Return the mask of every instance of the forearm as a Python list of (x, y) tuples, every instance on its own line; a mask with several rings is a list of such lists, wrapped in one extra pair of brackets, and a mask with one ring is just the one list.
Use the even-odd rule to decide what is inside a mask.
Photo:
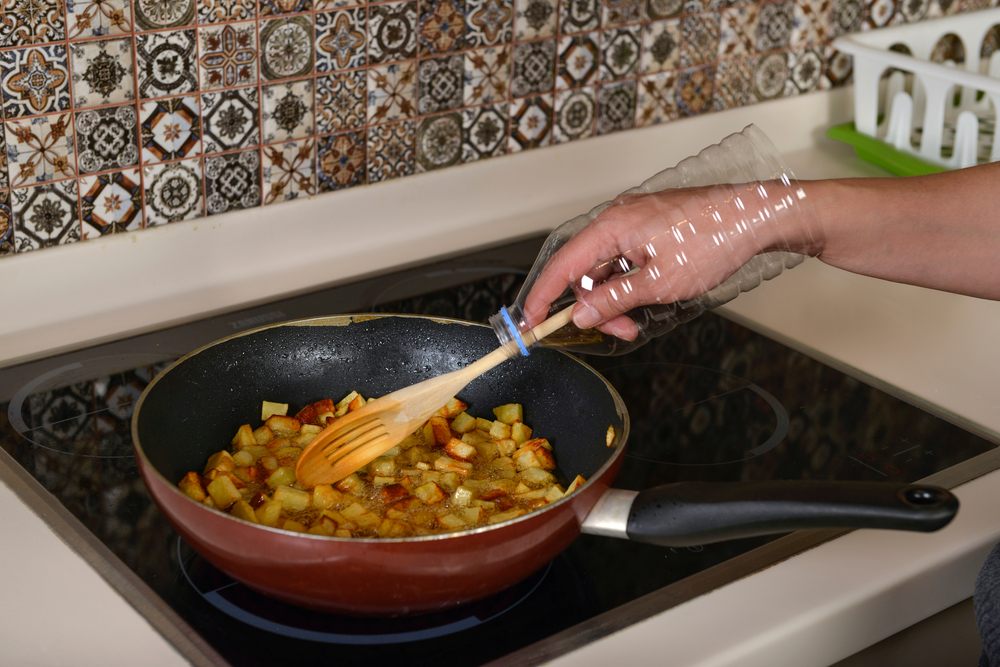
[(797, 250), (818, 256), (821, 261), (845, 270), (878, 278), (985, 298), (1000, 299), (1000, 164), (991, 164), (927, 177), (835, 180), (802, 182), (820, 233), (811, 242), (799, 235)]

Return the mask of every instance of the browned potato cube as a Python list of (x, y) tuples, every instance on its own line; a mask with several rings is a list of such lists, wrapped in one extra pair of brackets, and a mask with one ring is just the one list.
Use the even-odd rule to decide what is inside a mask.
[(440, 445), (444, 445), (452, 439), (452, 435), (450, 427), (446, 419), (442, 417), (436, 416), (428, 420), (433, 433), (434, 443)]
[(532, 429), (528, 426), (521, 422), (515, 422), (511, 428), (511, 438), (519, 445), (531, 439)]
[(413, 492), (415, 496), (427, 505), (435, 505), (449, 496), (434, 482), (428, 482), (415, 488)]
[(254, 510), (249, 503), (241, 499), (234, 504), (230, 510), (230, 514), (235, 517), (253, 523), (258, 523)]
[(336, 489), (344, 493), (355, 495), (357, 495), (363, 492), (364, 484), (357, 472), (352, 474), (338, 482), (334, 485)]
[(509, 438), (511, 434), (511, 426), (499, 420), (493, 421), (493, 423), (489, 431), (489, 436), (495, 440), (499, 440)]
[(236, 449), (240, 449), (244, 447), (257, 444), (257, 443), (254, 437), (253, 430), (249, 424), (243, 424), (238, 430), (231, 443)]
[(412, 530), (409, 525), (400, 521), (387, 518), (380, 523), (377, 529), (377, 533), (379, 537), (390, 538), (406, 537), (412, 534)]
[(271, 416), (266, 420), (265, 425), (269, 427), (276, 436), (280, 437), (289, 438), (299, 433), (301, 426), (301, 422), (294, 417), (276, 414)]
[(344, 415), (348, 412), (350, 404), (356, 399), (360, 397), (357, 391), (352, 391), (335, 405), (335, 414), (338, 418)]
[(227, 472), (231, 471), (236, 467), (233, 457), (228, 451), (222, 450), (210, 456), (202, 474), (206, 474), (211, 470), (216, 470), (220, 472)]
[(254, 440), (256, 445), (264, 446), (275, 437), (273, 432), (268, 426), (261, 426), (253, 431)]
[(522, 482), (537, 487), (556, 483), (555, 477), (550, 473), (541, 468), (529, 468), (522, 472), (520, 478)]
[(279, 467), (270, 474), (265, 482), (272, 490), (279, 486), (291, 486), (296, 480), (294, 467), (286, 466), (284, 467)]
[(275, 528), (279, 522), (282, 505), (280, 501), (271, 500), (262, 505), (255, 510), (255, 517), (260, 524)]
[(193, 471), (186, 474), (179, 484), (179, 488), (187, 495), (193, 499), (200, 502), (204, 500), (207, 494), (202, 486), (199, 476)]
[(231, 477), (223, 475), (210, 482), (207, 488), (208, 493), (218, 508), (227, 509), (236, 502), (242, 499), (242, 495), (235, 485)]
[(567, 488), (565, 492), (567, 494), (571, 493), (585, 483), (585, 479), (581, 476), (577, 475)]
[(471, 525), (477, 525), (486, 521), (487, 515), (487, 511), (482, 507), (478, 506), (476, 507), (470, 507), (462, 510), (461, 515), (466, 522)]
[(492, 410), (498, 420), (506, 424), (511, 425), (517, 422), (523, 422), (523, 409), (521, 404), (507, 404), (496, 407)]
[(311, 503), (311, 498), (308, 492), (296, 489), (286, 486), (279, 486), (274, 489), (273, 500), (281, 502), (282, 508), (285, 512), (300, 512), (308, 508)]
[(300, 532), (304, 533), (307, 532), (307, 527), (302, 523), (292, 519), (285, 519), (280, 525), (279, 527), (285, 530), (296, 532)]
[(477, 429), (484, 431), (488, 433), (492, 427), (493, 421), (482, 418), (477, 418)]
[(267, 421), (271, 416), (276, 415), (282, 416), (287, 415), (288, 409), (288, 403), (278, 403), (266, 401), (262, 401), (261, 417), (261, 421)]
[(615, 436), (615, 430), (613, 425), (608, 427), (606, 435), (606, 444), (608, 447), (612, 446)]
[(471, 431), (476, 428), (476, 419), (468, 414), (467, 412), (462, 412), (454, 418), (451, 424), (451, 429), (457, 433), (463, 434)]
[(450, 513), (437, 517), (437, 523), (442, 527), (451, 530), (459, 530), (465, 528), (466, 522), (460, 517), (451, 513)]
[(457, 473), (461, 475), (466, 475), (472, 470), (473, 466), (471, 463), (464, 461), (459, 461), (446, 456), (442, 456), (434, 460), (434, 468), (440, 472), (446, 473), (450, 472)]
[(495, 524), (527, 514), (527, 510), (520, 508), (513, 508), (513, 509), (497, 513), (488, 518), (488, 524)]
[(341, 502), (343, 498), (343, 494), (339, 491), (335, 490), (331, 485), (325, 484), (320, 484), (312, 488), (312, 505), (317, 508), (328, 509)]
[(447, 454), (454, 459), (458, 459), (464, 461), (470, 461), (477, 456), (477, 448), (456, 438), (452, 438), (445, 444), (444, 449)]
[(454, 418), (466, 410), (467, 406), (464, 402), (456, 398), (452, 398), (438, 411), (438, 415), (445, 418)]

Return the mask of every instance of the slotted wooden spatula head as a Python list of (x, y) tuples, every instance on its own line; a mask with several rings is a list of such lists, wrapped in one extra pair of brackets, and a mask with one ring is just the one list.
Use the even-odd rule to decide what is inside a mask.
[[(505, 360), (518, 355), (516, 343), (510, 342), (464, 368), (432, 378), (396, 391), (370, 402), (330, 424), (303, 450), (296, 467), (296, 479), (308, 488), (317, 484), (332, 484), (341, 480), (395, 446), (421, 426), (471, 381)], [(572, 305), (540, 324), (531, 331), (538, 341), (571, 321)]]

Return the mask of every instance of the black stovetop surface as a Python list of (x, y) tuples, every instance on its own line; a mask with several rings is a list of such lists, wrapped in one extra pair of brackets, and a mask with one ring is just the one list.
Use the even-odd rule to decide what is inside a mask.
[[(158, 371), (184, 353), (231, 333), (274, 321), (347, 312), (404, 312), (456, 317), (483, 322), (502, 305), (511, 303), (541, 239), (531, 240), (445, 262), (324, 290), (153, 333), (0, 370), (0, 446), (30, 482), (47, 491), (44, 498), (72, 514), (67, 530), (101, 542), (105, 562), (94, 566), (116, 568), (136, 582), (125, 594), (140, 610), (161, 610), (147, 616), (169, 639), (190, 634), (196, 641), (177, 646), (194, 664), (271, 665), (292, 662), (299, 665), (406, 659), (452, 665), (535, 664), (767, 565), (829, 535), (758, 538), (675, 550), (584, 534), (547, 567), (520, 584), (488, 600), (444, 613), (405, 619), (356, 619), (303, 611), (257, 594), (216, 570), (178, 538), (152, 502), (138, 474), (130, 443), (131, 406)], [(780, 479), (916, 481), (951, 470), (953, 484), (979, 474), (972, 460), (998, 446), (923, 409), (711, 312), (626, 356), (585, 358), (617, 388), (629, 409), (632, 433), (616, 487), (636, 490), (682, 480), (732, 481)]]

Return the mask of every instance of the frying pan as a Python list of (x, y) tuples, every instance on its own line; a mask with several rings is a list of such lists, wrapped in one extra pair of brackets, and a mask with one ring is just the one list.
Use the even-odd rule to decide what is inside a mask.
[[(630, 423), (619, 393), (591, 368), (567, 353), (544, 348), (502, 364), (468, 385), (460, 395), (471, 415), (488, 416), (495, 405), (522, 403), (525, 422), (553, 444), (561, 478), (568, 480), (579, 474), (589, 480), (576, 493), (515, 520), (459, 533), (394, 539), (336, 538), (294, 533), (252, 524), (208, 508), (184, 495), (175, 485), (190, 470), (200, 471), (211, 454), (226, 447), (241, 423), (257, 423), (262, 399), (300, 406), (356, 390), (367, 396), (378, 396), (411, 383), (464, 366), (494, 349), (498, 343), (491, 328), (450, 319), (391, 315), (348, 315), (296, 321), (257, 329), (217, 341), (176, 361), (147, 386), (134, 411), (132, 429), (139, 470), (157, 505), (184, 540), (215, 566), (252, 589), (293, 604), (330, 612), (375, 616), (405, 615), (438, 610), (484, 598), (533, 574), (568, 546), (582, 530), (676, 547), (805, 528), (860, 527), (931, 531), (946, 525), (957, 510), (957, 500), (944, 489), (904, 485), (827, 483), (680, 483), (636, 493), (609, 488), (621, 465)], [(613, 443), (605, 443), (609, 425), (616, 429)]]

